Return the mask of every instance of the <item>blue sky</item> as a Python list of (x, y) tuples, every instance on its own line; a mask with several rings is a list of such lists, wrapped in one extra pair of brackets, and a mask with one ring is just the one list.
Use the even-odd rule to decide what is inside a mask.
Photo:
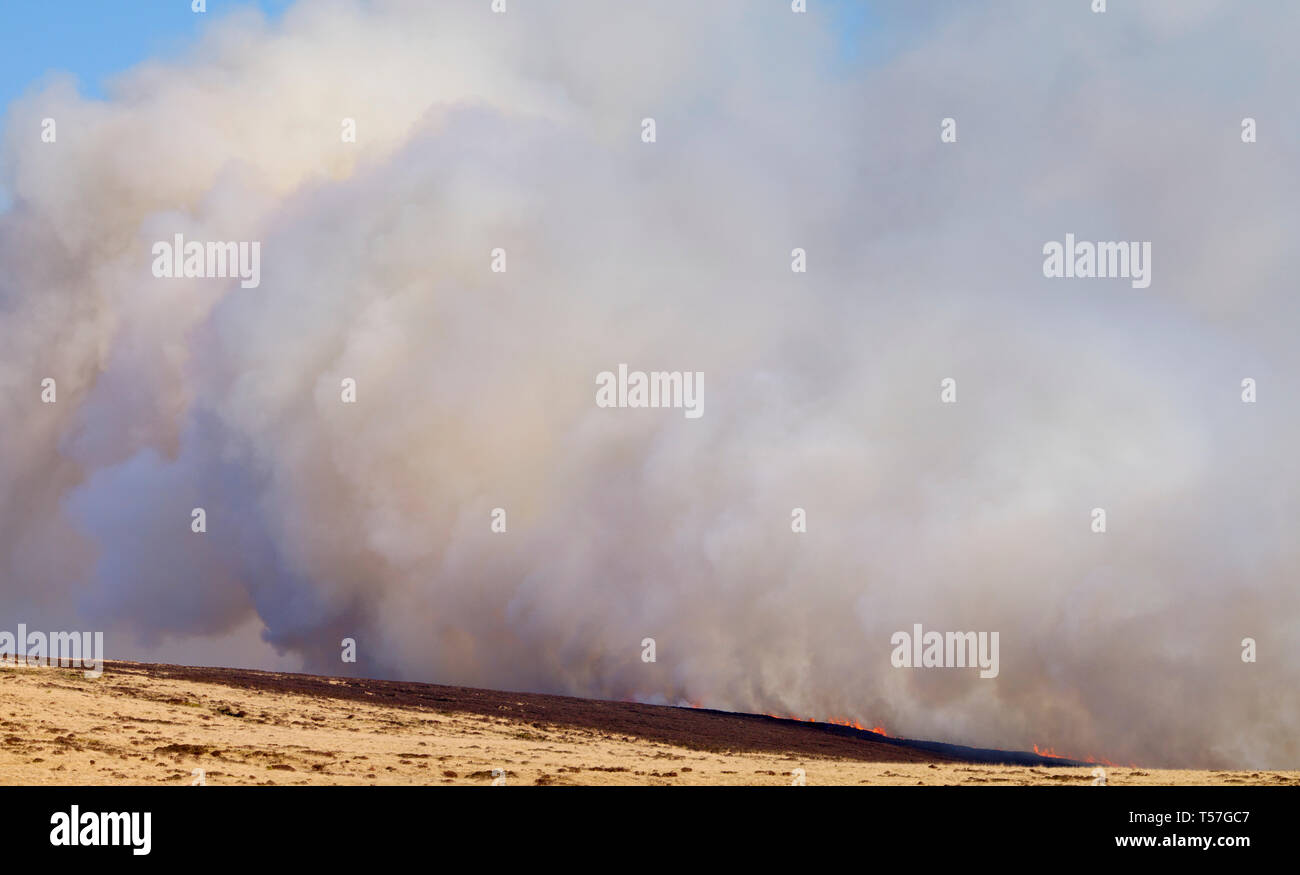
[[(199, 32), (204, 17), (219, 16), (234, 7), (251, 5), (223, 0), (208, 0), (208, 13), (192, 13), (189, 0), (133, 0), (111, 3), (100, 0), (5, 0), (0, 5), (0, 32), (6, 35), (4, 52), (0, 52), (0, 105), (7, 111), (9, 103), (50, 72), (65, 71), (77, 75), (84, 95), (102, 98), (104, 79), (147, 58), (173, 55), (188, 45)], [(291, 5), (291, 0), (261, 0), (256, 4), (272, 16)]]
[[(7, 110), (9, 103), (52, 71), (75, 73), (85, 96), (102, 97), (105, 79), (147, 58), (171, 56), (183, 50), (197, 36), (205, 20), (242, 6), (256, 5), (273, 18), (293, 4), (293, 0), (208, 0), (206, 14), (192, 13), (189, 0), (128, 0), (116, 4), (99, 0), (60, 0), (56, 3), (39, 0), (5, 0), (0, 5), (0, 32), (11, 38), (0, 56), (0, 106)], [(877, 58), (886, 52), (886, 39), (894, 27), (881, 27), (880, 15), (866, 0), (812, 0), (828, 8), (836, 20), (840, 36), (841, 59), (849, 63)]]
[[(257, 5), (272, 18), (292, 4), (292, 0), (260, 0), (256, 3), (208, 0), (206, 14), (193, 13), (189, 0), (130, 0), (115, 4), (100, 0), (3, 0), (0, 4), (0, 33), (5, 34), (5, 49), (0, 54), (0, 118), (7, 114), (10, 103), (54, 72), (74, 73), (84, 96), (103, 99), (105, 80), (150, 57), (167, 57), (183, 51), (199, 33), (204, 20), (242, 6)], [(12, 202), (0, 182), (0, 213), (8, 209)]]
[[(207, 0), (207, 13), (195, 14), (189, 0), (131, 0), (112, 4), (99, 0), (0, 0), (0, 32), (7, 35), (5, 52), (0, 53), (0, 118), (7, 114), (9, 103), (40, 83), (48, 73), (63, 72), (76, 75), (82, 95), (103, 99), (108, 78), (149, 58), (169, 57), (183, 52), (200, 33), (204, 23), (238, 8), (256, 5), (274, 19), (296, 0)], [(891, 43), (903, 28), (896, 13), (881, 12), (866, 0), (813, 0), (831, 13), (839, 34), (840, 63), (850, 66), (880, 61), (898, 46)], [(0, 212), (11, 204), (0, 182)]]

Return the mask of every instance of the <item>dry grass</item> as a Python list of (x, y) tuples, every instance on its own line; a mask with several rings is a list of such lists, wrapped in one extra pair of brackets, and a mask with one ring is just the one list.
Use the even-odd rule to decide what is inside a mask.
[[(798, 751), (702, 749), (599, 727), (599, 710), (583, 726), (531, 720), (521, 702), (496, 706), (498, 713), (366, 702), (365, 695), (340, 697), (169, 677), (156, 667), (114, 663), (94, 681), (71, 669), (0, 667), (0, 784), (189, 784), (201, 768), (207, 784), (490, 784), (501, 773), (509, 785), (618, 784), (790, 785), (796, 769), (804, 769), (807, 784), (1061, 784), (1090, 786), (1093, 769), (989, 766), (931, 759), (895, 762), (870, 761)], [(1108, 767), (1108, 784), (1300, 784), (1300, 772), (1178, 771)], [(863, 745), (864, 757), (879, 760), (880, 752)], [(313, 678), (312, 682), (345, 685), (348, 681)], [(591, 702), (590, 709), (607, 708), (607, 703)]]

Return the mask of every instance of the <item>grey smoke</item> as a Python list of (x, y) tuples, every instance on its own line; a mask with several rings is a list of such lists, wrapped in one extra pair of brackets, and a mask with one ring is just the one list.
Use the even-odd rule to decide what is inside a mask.
[[(0, 220), (0, 614), (46, 629), (107, 628), (108, 658), (169, 653), (236, 665), (300, 664), (307, 669), (859, 720), (900, 735), (1182, 766), (1296, 767), (1300, 661), (1297, 427), (1297, 78), (1295, 4), (1143, 1), (1092, 16), (1085, 3), (882, 4), (857, 61), (843, 59), (824, 3), (797, 17), (782, 2), (514, 3), (503, 17), (478, 4), (303, 2), (277, 24), (243, 12), (219, 21), (186, 58), (130, 70), (96, 103), (57, 78), (13, 104), (6, 122), (2, 180), (14, 203)], [(617, 364), (708, 374), (708, 415), (596, 408), (594, 375)], [(889, 636), (911, 626), (1000, 633), (1001, 675), (892, 669)], [(1044, 280), (1040, 247), (1070, 231), (1084, 239), (1152, 241), (1153, 282)], [(153, 279), (149, 245), (180, 232), (188, 239), (261, 241), (262, 282)], [(339, 663), (340, 638), (357, 638), (359, 665)], [(958, 144), (939, 143), (939, 120), (957, 118)], [(1240, 143), (1242, 117), (1259, 119), (1260, 142)], [(789, 272), (791, 248), (808, 249), (809, 273)], [(942, 378), (958, 380), (958, 404), (938, 403)], [(56, 377), (60, 402), (40, 404), (39, 382)], [(1259, 403), (1241, 404), (1240, 379), (1259, 381)], [(39, 142), (41, 118), (58, 120), (58, 144)], [(338, 402), (343, 377), (357, 379), (358, 404)], [(188, 531), (194, 506), (208, 510), (208, 534)], [(808, 509), (808, 534), (789, 532), (794, 506)], [(341, 118), (356, 118), (359, 143), (340, 143)], [(1089, 532), (1091, 508), (1107, 509), (1109, 532)], [(644, 116), (657, 118), (658, 143), (639, 142)], [(1240, 640), (1259, 641), (1259, 662), (1242, 664)], [(496, 246), (508, 249), (508, 273), (488, 271)], [(488, 530), (496, 506), (508, 510), (508, 534)], [(656, 638), (658, 663), (640, 662), (645, 636)]]

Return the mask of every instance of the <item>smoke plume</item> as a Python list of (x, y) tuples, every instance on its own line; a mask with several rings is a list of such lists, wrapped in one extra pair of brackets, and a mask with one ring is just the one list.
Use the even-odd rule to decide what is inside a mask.
[[(1142, 2), (1094, 16), (1085, 3), (885, 4), (848, 37), (824, 3), (643, 2), (458, 3), (334, 0), (299, 4), (274, 23), (247, 11), (215, 18), (192, 50), (122, 73), (99, 102), (58, 76), (34, 85), (6, 117), (0, 253), (0, 616), (50, 629), (105, 628), (110, 659), (191, 641), (211, 661), (258, 666), (288, 657), (310, 670), (856, 720), (905, 736), (1183, 766), (1296, 767), (1300, 703), (1300, 506), (1297, 257), (1299, 9), (1294, 3)], [(1084, 240), (1151, 241), (1153, 283), (1044, 279), (1042, 246), (1070, 232)], [(892, 668), (890, 635), (913, 627), (999, 632), (1001, 674)], [(705, 373), (705, 414), (596, 407), (595, 376), (618, 367)], [(261, 281), (154, 278), (151, 245), (174, 238), (261, 243)], [(342, 638), (357, 640), (358, 663), (339, 662)], [(1241, 142), (1242, 118), (1258, 120), (1259, 142)], [(957, 404), (940, 403), (942, 379), (956, 380)], [(939, 141), (943, 118), (956, 119), (957, 143)], [(792, 249), (807, 250), (807, 273), (790, 271)], [(1241, 403), (1242, 379), (1257, 381), (1258, 402)], [(207, 533), (190, 532), (194, 507), (206, 509)], [(794, 507), (807, 510), (807, 533), (790, 531)], [(42, 379), (57, 381), (57, 403), (41, 403)], [(340, 403), (342, 380), (356, 380), (357, 403)], [(1105, 535), (1090, 530), (1093, 507), (1107, 511)], [(1258, 662), (1241, 661), (1245, 637), (1258, 641)], [(57, 121), (57, 142), (41, 142), (42, 119)], [(641, 141), (642, 118), (656, 119), (656, 142)], [(489, 269), (495, 248), (507, 251), (507, 271)]]

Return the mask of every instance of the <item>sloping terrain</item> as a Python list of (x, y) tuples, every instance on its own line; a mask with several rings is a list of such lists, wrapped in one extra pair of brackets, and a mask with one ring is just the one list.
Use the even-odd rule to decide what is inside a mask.
[[(847, 727), (713, 711), (401, 682), (209, 668), (110, 662), (99, 679), (85, 679), (79, 670), (44, 667), (0, 667), (0, 784), (185, 784), (201, 779), (208, 784), (466, 784), (789, 784), (801, 779), (808, 784), (1092, 783), (1092, 768), (1026, 754), (984, 751), (892, 739)], [(1300, 773), (1178, 772), (1108, 768), (1109, 783), (1300, 783)]]

